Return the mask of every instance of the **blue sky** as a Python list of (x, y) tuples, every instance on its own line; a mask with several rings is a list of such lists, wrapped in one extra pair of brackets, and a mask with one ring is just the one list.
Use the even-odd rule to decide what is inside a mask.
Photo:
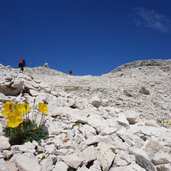
[(25, 57), (28, 68), (42, 65), (48, 61), (50, 68), (52, 68), (67, 73), (71, 67), (74, 75), (100, 75), (109, 72), (119, 65), (136, 60), (149, 59), (171, 59), (171, 1), (169, 0), (120, 0), (0, 0), (0, 63), (4, 65), (10, 65), (17, 68), (19, 57)]

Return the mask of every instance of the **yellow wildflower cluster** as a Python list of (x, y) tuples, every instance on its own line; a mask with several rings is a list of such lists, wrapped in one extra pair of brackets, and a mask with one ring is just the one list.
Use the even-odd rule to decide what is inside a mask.
[[(17, 126), (23, 122), (23, 116), (24, 114), (28, 114), (30, 112), (31, 108), (32, 107), (30, 107), (28, 102), (20, 103), (15, 103), (11, 101), (6, 101), (2, 106), (3, 109), (2, 114), (4, 116), (7, 118), (7, 126), (13, 128), (17, 127)], [(46, 114), (48, 113), (48, 109), (46, 104), (41, 102), (38, 105), (38, 109), (42, 114)]]

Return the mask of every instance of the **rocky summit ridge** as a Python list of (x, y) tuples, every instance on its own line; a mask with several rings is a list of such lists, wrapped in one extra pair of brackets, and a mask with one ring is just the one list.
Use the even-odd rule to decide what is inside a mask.
[(42, 66), (33, 68), (25, 68), (24, 72), (20, 72), (19, 69), (14, 69), (8, 66), (0, 65), (0, 105), (9, 100), (15, 100), (20, 101), (27, 100), (32, 105), (35, 98), (37, 102), (44, 100), (48, 103), (49, 113), (46, 119), (46, 124), (49, 134), (48, 138), (39, 142), (34, 141), (26, 143), (22, 145), (10, 145), (8, 138), (4, 137), (3, 130), (5, 123), (5, 119), (0, 113), (0, 171), (93, 171), (171, 171), (171, 131), (170, 127), (171, 119), (171, 60), (147, 60), (145, 61), (137, 61), (123, 65), (106, 74), (99, 76), (80, 76), (68, 75), (58, 71), (48, 68)]

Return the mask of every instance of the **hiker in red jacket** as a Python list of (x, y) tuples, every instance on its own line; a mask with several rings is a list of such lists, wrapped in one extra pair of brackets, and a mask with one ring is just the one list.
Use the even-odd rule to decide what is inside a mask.
[(26, 64), (25, 63), (25, 59), (21, 58), (19, 61), (18, 67), (19, 67), (21, 71), (24, 71), (24, 68)]

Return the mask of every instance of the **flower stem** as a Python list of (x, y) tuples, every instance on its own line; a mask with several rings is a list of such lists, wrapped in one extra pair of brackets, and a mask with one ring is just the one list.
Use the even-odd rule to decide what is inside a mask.
[[(34, 115), (35, 103), (36, 100), (34, 99), (33, 105), (32, 116), (32, 120), (34, 123)], [(36, 121), (35, 120), (35, 122), (36, 122)]]
[(41, 126), (43, 123), (43, 116), (44, 116), (42, 112), (42, 115), (39, 126)]

